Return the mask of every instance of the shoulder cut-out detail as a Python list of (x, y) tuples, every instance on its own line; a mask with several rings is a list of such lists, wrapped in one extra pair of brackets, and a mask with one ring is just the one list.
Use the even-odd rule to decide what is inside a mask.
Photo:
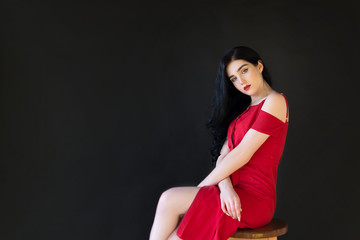
[(282, 94), (275, 92), (277, 93), (270, 94), (266, 99), (261, 109), (262, 110), (272, 115), (277, 118), (283, 122), (286, 122), (287, 108), (286, 100), (284, 96)]

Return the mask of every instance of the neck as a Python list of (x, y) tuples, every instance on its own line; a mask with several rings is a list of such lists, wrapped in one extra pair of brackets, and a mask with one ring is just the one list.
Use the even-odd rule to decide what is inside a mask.
[(268, 96), (274, 91), (269, 85), (266, 81), (263, 81), (264, 84), (263, 85), (258, 94), (251, 96), (251, 101), (250, 105), (254, 105), (258, 104), (262, 100)]

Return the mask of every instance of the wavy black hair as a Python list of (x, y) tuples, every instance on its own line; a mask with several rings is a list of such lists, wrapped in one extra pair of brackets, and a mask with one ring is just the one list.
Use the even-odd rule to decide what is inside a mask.
[(221, 149), (226, 139), (228, 126), (235, 117), (243, 112), (249, 105), (251, 101), (250, 96), (244, 94), (235, 88), (233, 84), (228, 77), (226, 71), (227, 66), (231, 61), (241, 59), (249, 62), (256, 66), (257, 66), (259, 60), (262, 62), (263, 66), (262, 76), (267, 83), (271, 86), (272, 81), (269, 73), (263, 61), (257, 52), (248, 47), (242, 46), (237, 46), (225, 52), (221, 59), (216, 79), (215, 88), (215, 95), (213, 98), (211, 116), (205, 126), (210, 129), (213, 139), (210, 149), (212, 157), (212, 162), (213, 168), (216, 164), (217, 158), (219, 157)]

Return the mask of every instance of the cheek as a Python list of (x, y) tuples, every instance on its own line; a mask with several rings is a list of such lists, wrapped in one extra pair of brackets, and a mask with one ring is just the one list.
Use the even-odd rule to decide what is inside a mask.
[(253, 72), (251, 73), (249, 73), (246, 77), (245, 79), (250, 83), (253, 85), (258, 83), (259, 76), (255, 73)]
[(248, 74), (247, 79), (253, 80), (257, 78), (257, 74), (253, 71), (252, 72)]
[(243, 90), (241, 85), (239, 84), (235, 84), (234, 86), (239, 92), (240, 90), (240, 92), (245, 94), (245, 91)]

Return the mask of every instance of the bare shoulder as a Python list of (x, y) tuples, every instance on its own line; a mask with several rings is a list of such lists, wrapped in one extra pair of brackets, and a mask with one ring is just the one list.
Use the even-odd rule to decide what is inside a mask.
[(286, 100), (283, 95), (275, 91), (269, 95), (266, 99), (261, 109), (266, 112), (276, 117), (282, 121), (284, 122), (286, 121), (286, 117), (287, 107)]

